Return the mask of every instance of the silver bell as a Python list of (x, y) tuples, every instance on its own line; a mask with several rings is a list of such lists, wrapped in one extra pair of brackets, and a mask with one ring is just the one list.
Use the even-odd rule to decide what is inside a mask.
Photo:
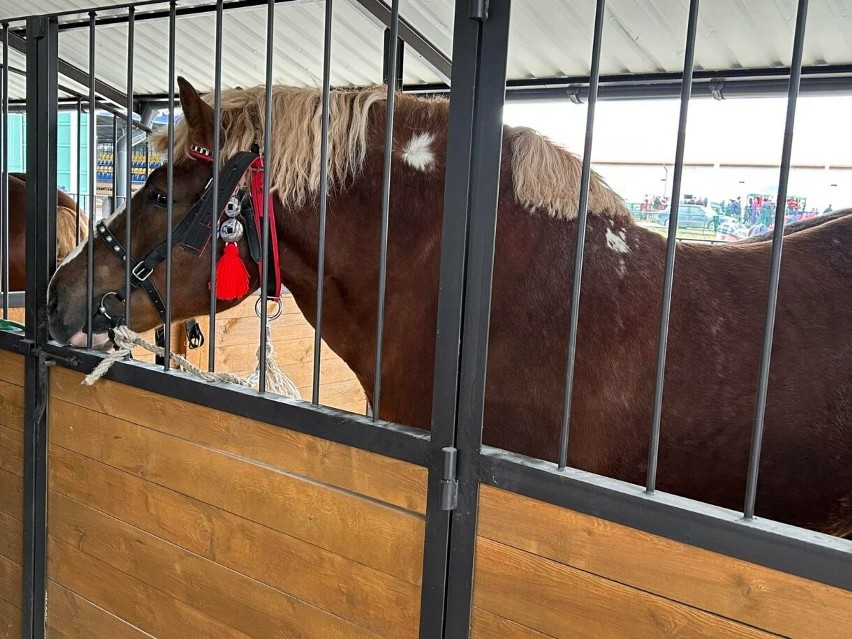
[(235, 194), (230, 197), (230, 198), (225, 207), (224, 213), (230, 218), (234, 218), (241, 213), (241, 201), (239, 197)]
[(243, 226), (241, 222), (234, 218), (228, 218), (221, 223), (219, 229), (219, 234), (223, 241), (227, 243), (234, 242), (238, 242), (243, 236)]

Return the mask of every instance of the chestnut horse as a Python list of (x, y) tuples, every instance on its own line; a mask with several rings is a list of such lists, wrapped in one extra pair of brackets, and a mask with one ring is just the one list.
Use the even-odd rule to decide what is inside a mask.
[[(26, 191), (26, 173), (10, 173), (8, 177), (9, 245), (9, 291), (23, 291), (26, 285), (25, 280), (25, 261)], [(77, 204), (72, 197), (61, 191), (57, 191), (57, 246), (56, 250), (57, 264), (61, 262), (80, 242), (88, 237), (88, 219), (84, 210), (79, 209), (80, 221), (79, 234), (77, 228)]]
[[(852, 529), (852, 215), (811, 224), (786, 237), (782, 267), (757, 506), (759, 516), (841, 536)], [(557, 458), (566, 360), (567, 330), (577, 227), (580, 160), (530, 129), (504, 127), (484, 429), (484, 443), (553, 462)], [(771, 243), (758, 241), (716, 246), (683, 243), (678, 246), (665, 383), (658, 489), (710, 503), (742, 510), (765, 310)], [(569, 452), (570, 466), (635, 483), (645, 483), (666, 239), (635, 224), (623, 202), (596, 173), (591, 180)], [(449, 102), (399, 94), (394, 128), (381, 418), (425, 429), (430, 427)], [(323, 333), (326, 342), (352, 368), (372, 401), (385, 114), (383, 88), (331, 94), (328, 221)], [(273, 91), (270, 174), (283, 281), (309, 322), (315, 322), (321, 91), (277, 86)], [(179, 80), (184, 119), (176, 126), (173, 203), (175, 225), (199, 198), (212, 176), (211, 166), (189, 155), (189, 144), (211, 148), (213, 109), (187, 82)], [(49, 287), (48, 309), (53, 339), (66, 344), (91, 322), (95, 333), (107, 332), (105, 317), (86, 318), (85, 258), (73, 256), (60, 266)], [(222, 98), (223, 158), (263, 140), (264, 87), (224, 91)], [(134, 199), (133, 247), (137, 259), (165, 239), (166, 170), (156, 169)], [(184, 318), (207, 311), (209, 259), (175, 249), (172, 316)], [(124, 285), (123, 274), (105, 241), (96, 242), (95, 301)], [(147, 330), (160, 321), (143, 291), (131, 299), (134, 331)], [(108, 222), (113, 236), (124, 238), (126, 221), (120, 212)], [(165, 267), (159, 267), (151, 278), (163, 290)], [(251, 266), (245, 239), (239, 245), (241, 258)], [(252, 291), (260, 284), (250, 268)]]

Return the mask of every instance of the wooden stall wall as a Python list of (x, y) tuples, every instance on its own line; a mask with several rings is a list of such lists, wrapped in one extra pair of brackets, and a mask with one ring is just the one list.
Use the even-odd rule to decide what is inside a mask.
[(762, 638), (775, 637), (833, 639), (852, 633), (852, 593), (837, 589), (490, 487), (482, 486), (474, 592), (473, 637), (487, 639), (498, 637), (510, 639), (583, 638), (597, 639), (685, 637), (708, 638)]
[(23, 539), (23, 447), (24, 401), (23, 383), (24, 377), (24, 360), (23, 356), (0, 350), (0, 639), (18, 639), (21, 635)]
[(81, 386), (82, 375), (57, 367), (50, 372), (48, 608), (50, 638), (107, 637), (118, 639), (210, 637), (268, 639), (272, 637), (328, 638), (361, 637), (417, 637), (425, 522), (426, 470), (417, 466), (104, 380), (91, 387)]

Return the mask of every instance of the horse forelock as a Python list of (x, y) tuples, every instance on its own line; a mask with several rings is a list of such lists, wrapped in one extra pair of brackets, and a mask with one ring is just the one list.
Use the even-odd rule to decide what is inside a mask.
[[(581, 158), (554, 143), (536, 131), (526, 127), (507, 127), (507, 136), (512, 147), (512, 172), (515, 195), (521, 204), (527, 208), (542, 211), (557, 218), (574, 219), (578, 212), (582, 170)], [(600, 175), (592, 171), (590, 179), (587, 209), (589, 214), (605, 216), (632, 222), (632, 215), (619, 195), (609, 187)]]
[[(284, 205), (301, 206), (311, 202), (319, 191), (321, 171), (322, 92), (317, 88), (276, 85), (272, 89), (272, 131), (269, 168), (270, 186)], [(555, 217), (569, 219), (576, 217), (578, 207), (582, 164), (580, 158), (555, 144), (532, 129), (506, 127), (505, 142), (511, 145), (514, 195), (524, 207), (532, 211), (543, 211)], [(370, 113), (375, 104), (385, 109), (387, 94), (385, 85), (358, 90), (334, 90), (330, 93), (328, 186), (331, 194), (358, 176), (370, 147)], [(223, 90), (221, 97), (222, 144), (220, 152), (222, 163), (237, 152), (249, 149), (256, 141), (262, 148), (264, 140), (265, 87), (261, 85), (246, 89)], [(446, 138), (449, 102), (443, 97), (424, 98), (399, 93), (396, 102), (397, 112), (417, 108), (422, 116), (416, 118), (424, 129), (413, 132), (414, 136), (432, 133), (432, 137), (423, 139)], [(590, 213), (629, 221), (632, 217), (622, 199), (593, 171), (589, 191), (588, 209)], [(189, 160), (190, 130), (183, 119), (175, 127), (175, 156), (177, 162)], [(151, 138), (159, 152), (167, 150), (167, 135), (159, 132)], [(396, 149), (401, 159), (406, 159), (406, 147)], [(213, 93), (202, 98), (212, 106)], [(428, 102), (433, 108), (418, 109)], [(431, 148), (420, 151), (432, 153)]]

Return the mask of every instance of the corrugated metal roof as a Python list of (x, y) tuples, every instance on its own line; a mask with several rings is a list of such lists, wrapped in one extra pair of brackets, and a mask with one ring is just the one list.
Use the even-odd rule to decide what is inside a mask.
[[(712, 70), (777, 68), (789, 65), (796, 0), (730, 0), (702, 3), (696, 45), (696, 69)], [(588, 75), (595, 2), (591, 0), (514, 0), (507, 75), (513, 80), (579, 77)], [(678, 73), (682, 67), (688, 0), (610, 0), (607, 4), (601, 71), (604, 75), (623, 74)], [(320, 84), (324, 3), (320, 0), (297, 0), (276, 5), (274, 80), (294, 84)], [(382, 28), (357, 8), (358, 0), (341, 0), (334, 4), (332, 83), (337, 86), (373, 84), (382, 80)], [(226, 10), (223, 82), (225, 86), (258, 84), (264, 81), (266, 7)], [(852, 0), (811, 2), (804, 58), (805, 66), (852, 64)], [(177, 19), (177, 71), (201, 88), (213, 86), (214, 15), (197, 14)], [(153, 95), (167, 93), (168, 20), (141, 20), (136, 25), (135, 93)], [(401, 0), (401, 15), (447, 56), (451, 55), (454, 0)], [(100, 25), (97, 35), (97, 77), (123, 90), (126, 84), (126, 25)], [(113, 4), (108, 0), (1, 0), (0, 20), (19, 16), (23, 9), (36, 13), (88, 9)], [(60, 56), (84, 70), (88, 68), (88, 32), (84, 29), (60, 32)], [(441, 76), (413, 55), (406, 55), (403, 80), (408, 84), (438, 83)], [(24, 85), (20, 78), (10, 78), (10, 98), (24, 98)], [(207, 0), (183, 1), (177, 5), (207, 4)], [(12, 56), (10, 64), (23, 67), (21, 56)]]

